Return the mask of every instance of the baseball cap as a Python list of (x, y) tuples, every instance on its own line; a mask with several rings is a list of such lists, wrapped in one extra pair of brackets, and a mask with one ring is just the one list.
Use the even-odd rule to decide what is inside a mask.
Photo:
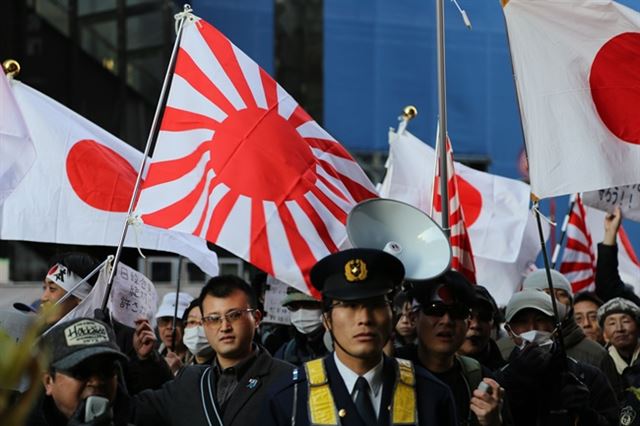
[[(156, 313), (155, 318), (168, 317), (173, 317), (175, 312), (176, 300), (176, 293), (167, 293), (163, 298), (161, 303)], [(187, 293), (183, 292), (178, 292), (178, 301), (177, 318), (179, 319), (183, 317), (184, 312), (194, 298), (194, 297)]]
[[(529, 288), (513, 294), (506, 307), (506, 312), (505, 314), (506, 322), (510, 322), (517, 313), (527, 308), (535, 309), (554, 319), (553, 303), (550, 295), (541, 291)], [(557, 303), (558, 313), (562, 319), (566, 313), (566, 307), (560, 303)]]
[(298, 302), (312, 302), (319, 303), (319, 301), (311, 296), (301, 292), (292, 287), (288, 287), (286, 291), (286, 295), (282, 302), (282, 306), (285, 307), (293, 303)]
[[(548, 285), (546, 271), (545, 269), (539, 269), (530, 273), (525, 279), (523, 283), (523, 290), (528, 289), (543, 290), (548, 289)], [(570, 282), (568, 280), (563, 274), (558, 271), (552, 269), (550, 270), (552, 282), (554, 289), (560, 289), (566, 291), (571, 299), (573, 300), (573, 293)]]
[(58, 324), (52, 328), (44, 338), (44, 344), (52, 350), (51, 367), (62, 370), (70, 370), (89, 358), (100, 355), (111, 355), (118, 360), (127, 361), (128, 359), (120, 350), (115, 341), (115, 336), (111, 328), (106, 324), (98, 320), (87, 318), (79, 318)]

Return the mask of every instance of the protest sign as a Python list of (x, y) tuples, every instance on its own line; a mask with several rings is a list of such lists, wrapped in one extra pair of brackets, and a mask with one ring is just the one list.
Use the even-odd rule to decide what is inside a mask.
[(113, 317), (119, 322), (135, 328), (135, 321), (140, 318), (148, 319), (154, 326), (155, 319), (154, 315), (156, 310), (158, 296), (155, 288), (152, 282), (144, 275), (140, 272), (121, 263), (118, 263), (111, 295), (111, 306)]
[(611, 213), (616, 206), (620, 206), (623, 217), (635, 221), (640, 221), (640, 184), (619, 186), (593, 191), (583, 193), (582, 198), (585, 205), (607, 212)]
[(271, 276), (268, 276), (266, 281), (267, 287), (265, 294), (264, 308), (266, 314), (263, 322), (268, 323), (290, 325), (290, 318), (288, 309), (282, 306), (283, 299), (286, 297), (287, 289), (287, 284)]

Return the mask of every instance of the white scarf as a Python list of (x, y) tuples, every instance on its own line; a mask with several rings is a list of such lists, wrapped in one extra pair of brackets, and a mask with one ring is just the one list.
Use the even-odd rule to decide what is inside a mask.
[(621, 376), (625, 369), (631, 365), (633, 365), (638, 358), (640, 354), (640, 345), (638, 345), (635, 350), (632, 356), (631, 361), (629, 364), (622, 357), (614, 346), (609, 346), (608, 351), (614, 362), (617, 371)]

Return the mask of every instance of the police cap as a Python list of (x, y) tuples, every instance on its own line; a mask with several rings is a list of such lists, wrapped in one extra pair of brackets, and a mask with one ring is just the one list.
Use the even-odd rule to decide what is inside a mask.
[(356, 248), (334, 253), (320, 260), (311, 270), (310, 276), (312, 285), (326, 298), (341, 300), (357, 300), (384, 295), (392, 292), (395, 286), (399, 286), (403, 280), (405, 271), (402, 262), (396, 257), (381, 250), (362, 248)]

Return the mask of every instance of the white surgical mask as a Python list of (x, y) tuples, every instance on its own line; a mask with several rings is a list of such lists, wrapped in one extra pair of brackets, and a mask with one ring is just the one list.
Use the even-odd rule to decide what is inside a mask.
[(536, 343), (538, 346), (543, 347), (551, 346), (553, 342), (552, 337), (553, 333), (552, 332), (537, 330), (531, 330), (516, 336), (523, 340), (523, 342), (520, 347), (522, 350), (528, 343)]
[(322, 314), (322, 309), (299, 309), (290, 313), (290, 319), (292, 324), (300, 333), (305, 334), (309, 334), (318, 329), (322, 324), (321, 318)]
[(183, 343), (193, 355), (196, 355), (205, 357), (211, 355), (214, 351), (207, 339), (203, 326), (184, 328)]

